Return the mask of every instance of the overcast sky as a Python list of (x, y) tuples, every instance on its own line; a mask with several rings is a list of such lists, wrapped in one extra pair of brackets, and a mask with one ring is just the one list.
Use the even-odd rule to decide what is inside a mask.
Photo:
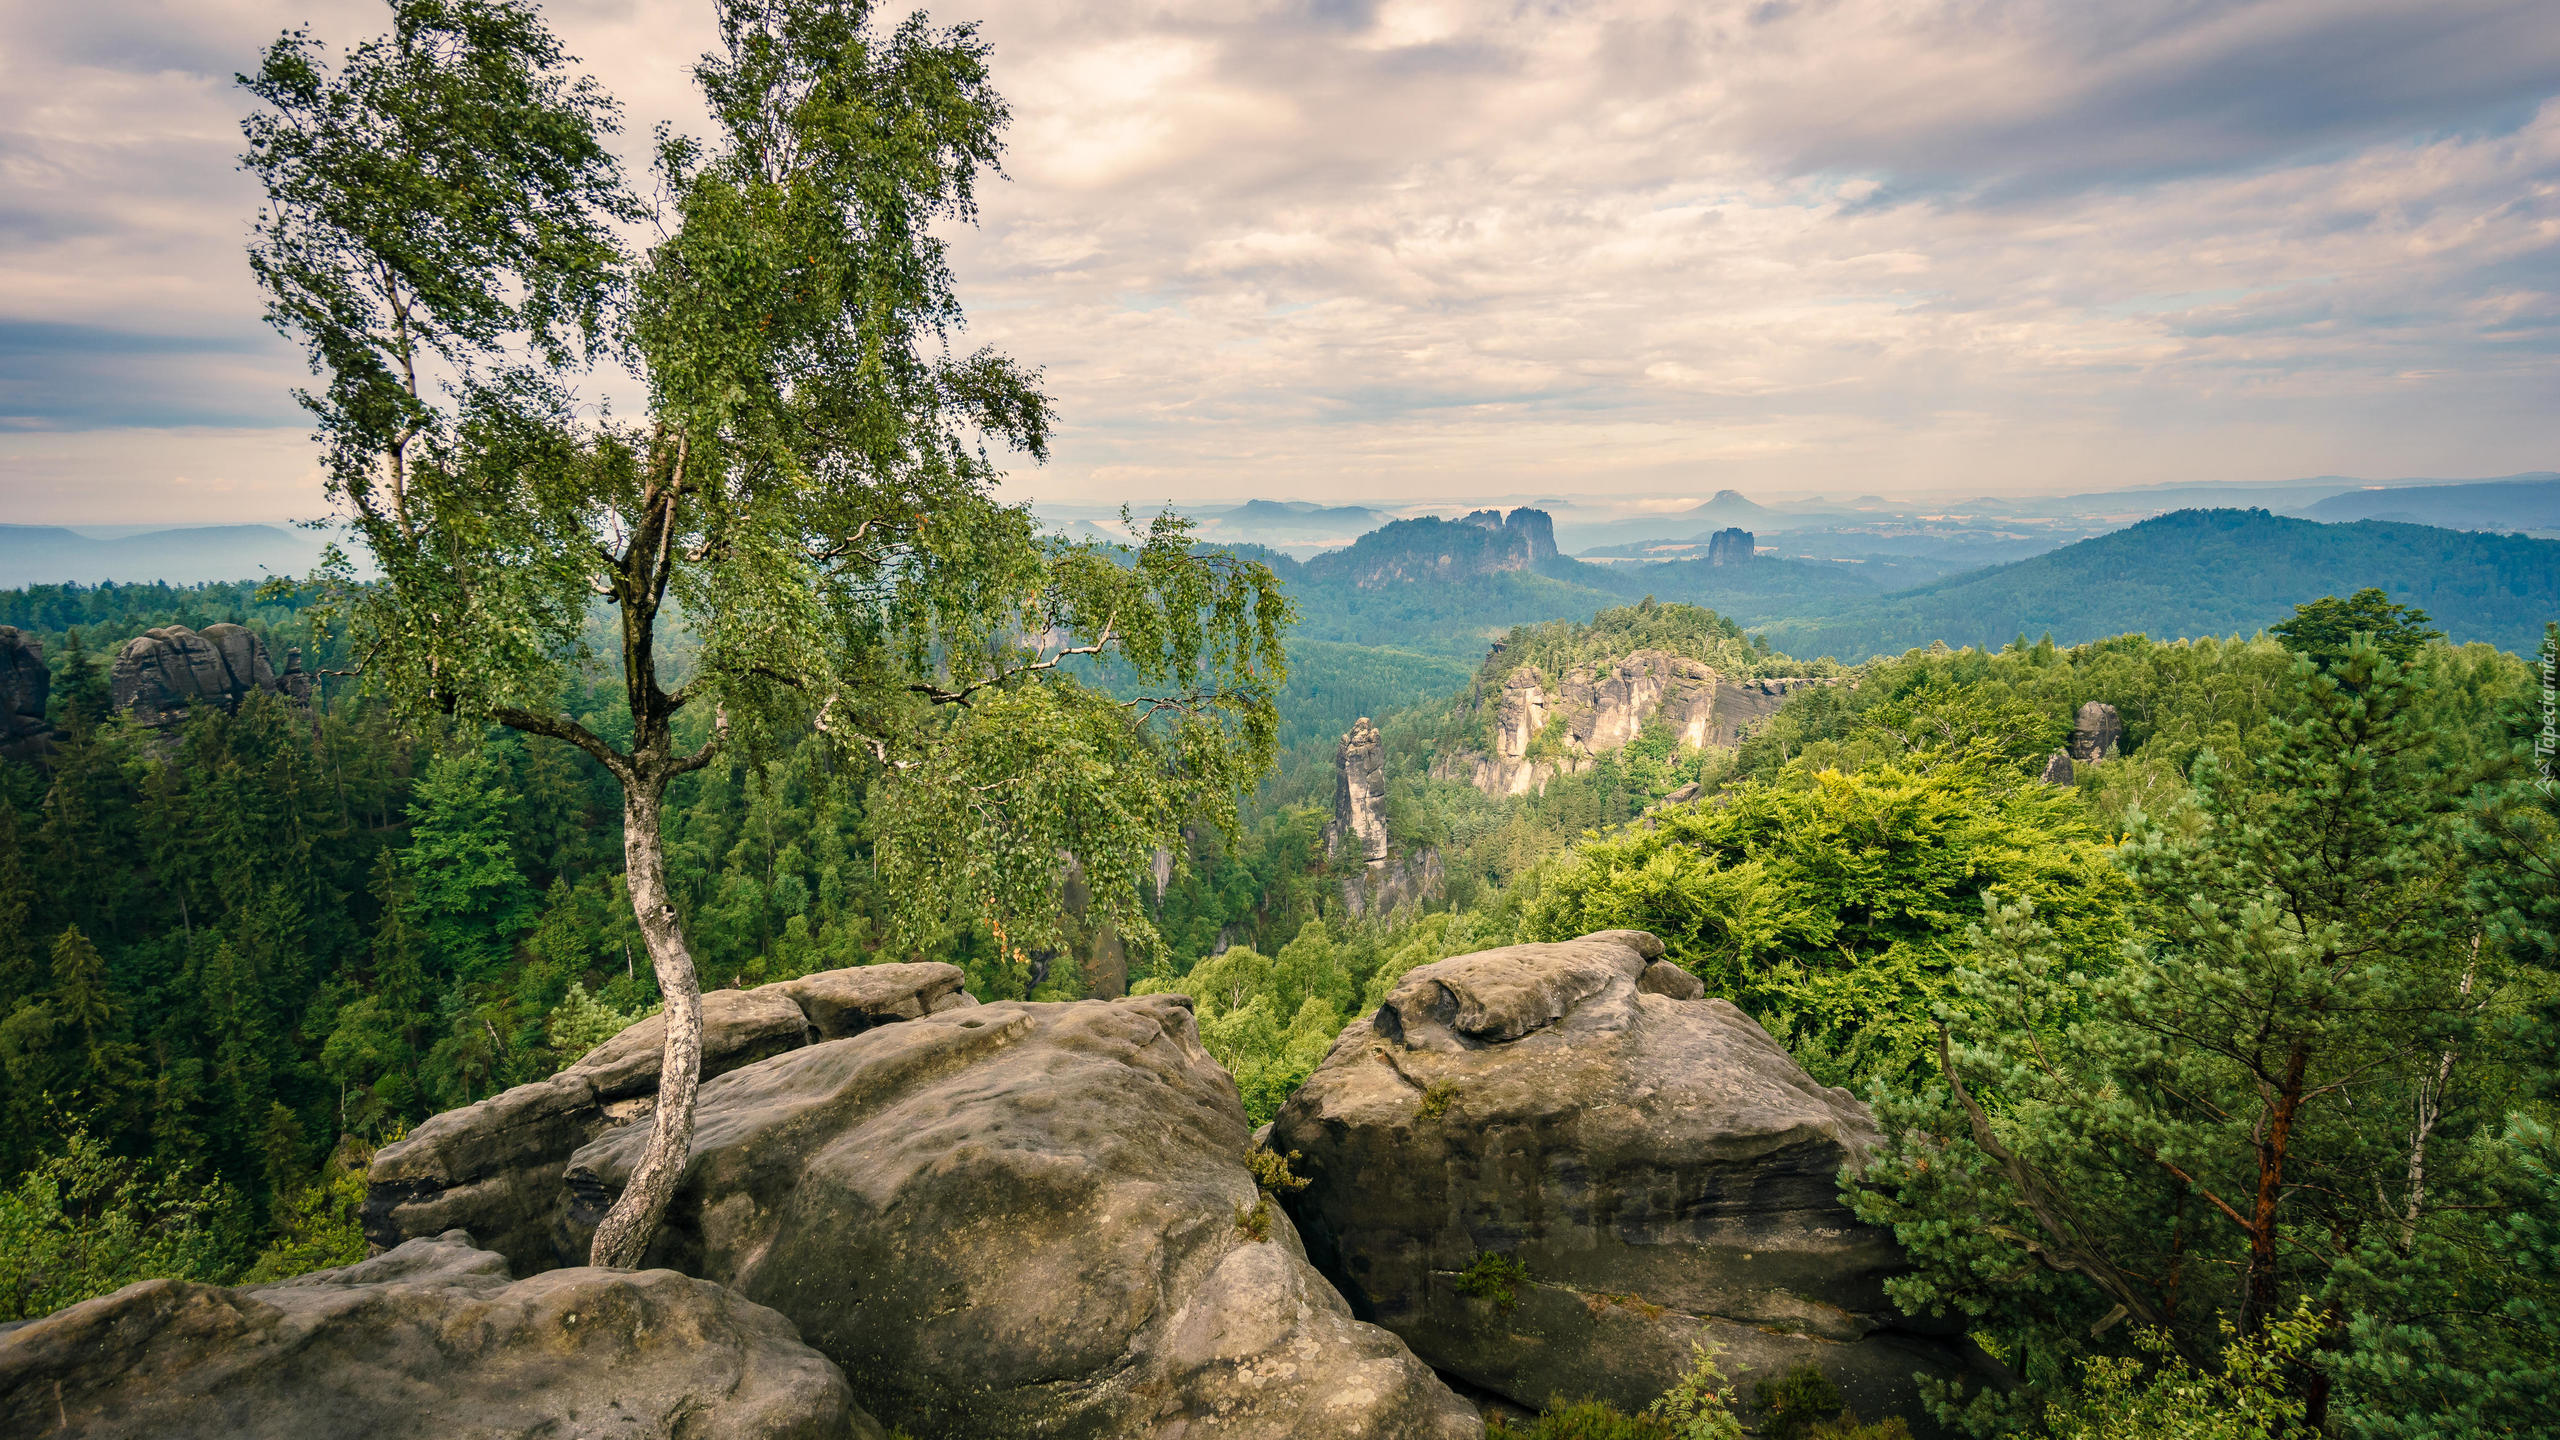
[[(1781, 495), (2052, 490), (2176, 480), (2487, 475), (2560, 466), (2560, 11), (2550, 0), (1783, 0), (1574, 3), (1063, 4), (989, 0), (935, 18), (980, 21), (1016, 119), (1006, 170), (956, 254), (973, 336), (1044, 370), (1065, 425), (1050, 465), (1017, 474), (1018, 492), (1053, 501), (1468, 499), (1503, 495)], [(86, 0), (0, 6), (0, 521), (87, 523), (279, 518), (320, 508), (306, 432), (288, 396), (300, 359), (264, 329), (240, 252), (257, 194), (234, 168), (243, 98), (229, 78), (289, 23), (344, 41), (381, 29), (381, 7), (355, 0)], [(710, 39), (707, 0), (558, 0), (548, 10), (570, 47), (626, 104), (631, 137), (660, 120), (700, 128), (684, 70)]]

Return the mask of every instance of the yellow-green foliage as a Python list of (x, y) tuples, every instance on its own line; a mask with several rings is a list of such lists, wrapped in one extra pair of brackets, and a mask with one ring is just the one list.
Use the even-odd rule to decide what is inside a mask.
[(1304, 1189), (1311, 1182), (1293, 1173), (1290, 1163), (1302, 1158), (1301, 1152), (1292, 1149), (1284, 1155), (1263, 1146), (1254, 1146), (1247, 1154), (1247, 1164), (1259, 1187), (1266, 1195), (1277, 1196), (1292, 1194)]
[(74, 1130), (61, 1153), (43, 1159), (0, 1196), (0, 1322), (33, 1318), (147, 1278), (170, 1277), (214, 1282), (226, 1276), (217, 1220), (228, 1199), (218, 1183), (198, 1190), (150, 1173), (141, 1163), (114, 1155), (83, 1131)]
[(1204, 1046), (1235, 1078), (1249, 1116), (1256, 1125), (1268, 1120), (1321, 1059), (1346, 1022), (1358, 988), (1321, 921), (1312, 921), (1275, 956), (1265, 956), (1249, 947), (1236, 947), (1201, 962), (1182, 978), (1149, 977), (1131, 988), (1137, 994), (1177, 992), (1193, 996)]
[(2197, 1368), (2178, 1358), (2163, 1336), (2146, 1335), (2142, 1347), (2152, 1358), (2094, 1357), (2085, 1360), (2080, 1390), (2047, 1408), (2045, 1431), (2056, 1440), (2266, 1440), (2298, 1430), (2305, 1409), (2291, 1382), (2295, 1360), (2317, 1347), (2324, 1324), (2307, 1306), (2270, 1325), (2255, 1339), (2241, 1340), (2225, 1325), (2226, 1344), (2219, 1371)]
[(2073, 794), (2032, 781), (2015, 768), (1964, 760), (1920, 769), (1885, 763), (1855, 773), (1819, 772), (1798, 785), (1746, 783), (1719, 803), (1678, 807), (1649, 824), (1588, 840), (1534, 878), (1521, 929), (1533, 938), (1558, 939), (1620, 926), (1650, 930), (1665, 941), (1670, 957), (1754, 1016), (1814, 1074), (1832, 1084), (1923, 1073), (1934, 1041), (1933, 1009), (1948, 994), (1948, 975), (1989, 889), (2006, 899), (2031, 899), (2048, 924), (2100, 943), (2121, 931), (2129, 885), (2108, 861), (2104, 838)]
[(545, 1023), (554, 1053), (564, 1067), (630, 1026), (659, 1012), (660, 1006), (652, 1005), (628, 1011), (616, 1010), (590, 995), (582, 983), (573, 982), (560, 1002), (550, 1012)]

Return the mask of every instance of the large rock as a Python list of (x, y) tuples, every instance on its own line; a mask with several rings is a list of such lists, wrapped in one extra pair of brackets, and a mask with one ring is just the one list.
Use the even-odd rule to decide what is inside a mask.
[[(1957, 1373), (1971, 1368), (1963, 1343), (1901, 1316), (1883, 1287), (1906, 1264), (1888, 1232), (1858, 1223), (1836, 1196), (1835, 1176), (1878, 1143), (1875, 1121), (1847, 1091), (1817, 1085), (1750, 1018), (1659, 957), (1661, 943), (1643, 932), (1617, 931), (1448, 959), (1410, 971), (1372, 1018), (1354, 1023), (1276, 1119), (1272, 1147), (1299, 1151), (1311, 1186), (1289, 1203), (1314, 1258), (1364, 1317), (1396, 1331), (1437, 1368), (1531, 1409), (1556, 1396), (1598, 1395), (1630, 1408), (1648, 1403), (1686, 1371), (1693, 1339), (1719, 1341), (1727, 1374), (1760, 1378), (1813, 1362), (1871, 1419), (1898, 1412), (1920, 1421), (1914, 1372)], [(1511, 1301), (1461, 1292), (1458, 1281), (1489, 1252), (1526, 1268)]]
[[(1264, 1205), (1245, 1162), (1249, 1130), (1232, 1081), (1201, 1048), (1185, 996), (1065, 1004), (993, 1003), (811, 1046), (724, 1075), (701, 1090), (692, 1158), (648, 1261), (718, 1281), (793, 1318), (808, 1341), (845, 1367), (871, 1410), (920, 1437), (1417, 1437), (1476, 1440), (1482, 1424), (1393, 1334), (1361, 1323), (1308, 1263), (1286, 1215)], [(627, 1181), (645, 1137), (628, 1129), (599, 1136), (569, 1166), (576, 1229), (593, 1225)]]
[(784, 1317), (718, 1286), (661, 1269), (636, 1273), (575, 1268), (512, 1281), (502, 1259), (457, 1233), (409, 1242), (375, 1259), (257, 1290), (237, 1290), (173, 1280), (144, 1281), (0, 1335), (0, 1434), (106, 1440), (339, 1440), (367, 1436), (465, 1440), (536, 1435), (601, 1440), (826, 1440), (881, 1436), (834, 1364), (802, 1342)]
[(23, 758), (40, 753), (53, 733), (46, 717), (51, 678), (40, 640), (12, 626), (0, 626), (0, 757)]
[[(616, 1035), (557, 1075), (429, 1119), (402, 1141), (382, 1148), (371, 1166), (363, 1217), (368, 1240), (387, 1248), (411, 1239), (464, 1228), (524, 1274), (583, 1261), (587, 1247), (563, 1230), (563, 1170), (574, 1151), (608, 1129), (631, 1126), (645, 1133), (659, 1073), (665, 1020), (655, 1016)], [(704, 995), (703, 1075), (712, 1077), (803, 1045), (975, 1002), (962, 990), (963, 972), (947, 963), (911, 963), (834, 970), (745, 991), (717, 990)]]
[(2122, 724), (2117, 708), (2104, 702), (2088, 701), (2077, 708), (2073, 730), (2067, 745), (2067, 754), (2076, 762), (2091, 763), (2103, 760), (2120, 749), (2122, 737)]
[(224, 622), (207, 626), (201, 633), (180, 625), (155, 628), (127, 642), (117, 653), (109, 674), (114, 706), (144, 725), (163, 729), (181, 723), (191, 703), (205, 703), (232, 711), (251, 693), (265, 691), (306, 702), (310, 694), (309, 677), (301, 671), (300, 651), (289, 651), (286, 671), (279, 676), (262, 641), (241, 625)]

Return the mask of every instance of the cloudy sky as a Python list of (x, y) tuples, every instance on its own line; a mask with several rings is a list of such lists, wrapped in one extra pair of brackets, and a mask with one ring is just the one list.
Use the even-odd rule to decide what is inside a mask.
[[(1482, 4), (1435, 0), (1110, 4), (972, 0), (935, 18), (980, 21), (1017, 118), (1004, 182), (955, 248), (974, 335), (1044, 369), (1066, 425), (1050, 465), (1018, 476), (1019, 493), (1054, 501), (1376, 500), (2031, 491), (2179, 480), (2488, 475), (2560, 466), (2560, 14), (2549, 0), (1719, 0)], [(233, 167), (243, 98), (229, 80), (284, 25), (349, 39), (380, 29), (380, 6), (355, 0), (87, 0), (0, 7), (0, 521), (88, 523), (270, 519), (318, 510), (316, 472), (289, 391), (299, 357), (264, 330), (240, 253), (256, 191)], [(708, 0), (556, 0), (547, 8), (572, 50), (624, 100), (635, 137), (659, 120), (699, 128), (684, 69), (709, 40)]]

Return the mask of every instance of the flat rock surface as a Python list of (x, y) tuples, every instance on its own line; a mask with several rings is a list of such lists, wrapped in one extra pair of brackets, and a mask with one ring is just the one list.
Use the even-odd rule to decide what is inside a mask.
[[(1727, 1374), (1761, 1378), (1806, 1362), (1819, 1364), (1864, 1416), (1920, 1415), (1913, 1373), (1968, 1370), (1960, 1342), (1914, 1329), (1883, 1293), (1904, 1260), (1887, 1232), (1858, 1223), (1836, 1196), (1836, 1175), (1878, 1143), (1873, 1117), (1846, 1091), (1817, 1084), (1745, 1014), (1659, 962), (1660, 942), (1639, 932), (1609, 932), (1563, 943), (1518, 946), (1440, 961), (1408, 973), (1373, 1018), (1353, 1023), (1274, 1122), (1272, 1148), (1299, 1151), (1310, 1187), (1288, 1202), (1313, 1257), (1365, 1317), (1398, 1332), (1433, 1366), (1534, 1410), (1554, 1395), (1603, 1397), (1630, 1409), (1648, 1403), (1686, 1371), (1692, 1340), (1718, 1340)], [(1457, 1282), (1488, 1251), (1526, 1268), (1507, 1299), (1462, 1293)]]
[(478, 1440), (526, 1436), (618, 1440), (877, 1440), (884, 1432), (855, 1405), (841, 1371), (800, 1339), (787, 1319), (715, 1285), (664, 1270), (627, 1272), (572, 1268), (511, 1281), (504, 1260), (456, 1234), (412, 1241), (365, 1262), (250, 1291), (167, 1280), (146, 1281), (0, 1334), (0, 1435), (122, 1440), (349, 1440), (354, 1437)]
[[(719, 1281), (793, 1318), (808, 1341), (845, 1367), (867, 1407), (924, 1440), (1009, 1436), (1284, 1437), (1477, 1440), (1481, 1422), (1394, 1335), (1355, 1320), (1341, 1297), (1308, 1264), (1288, 1216), (1261, 1200), (1244, 1160), (1250, 1135), (1232, 1082), (1201, 1048), (1185, 997), (1060, 1004), (998, 1003), (936, 1014), (795, 1051), (722, 1076), (701, 1090), (691, 1163), (649, 1261)], [(626, 1181), (644, 1138), (636, 1128), (605, 1133), (579, 1152), (568, 1169), (577, 1223), (591, 1225)]]

